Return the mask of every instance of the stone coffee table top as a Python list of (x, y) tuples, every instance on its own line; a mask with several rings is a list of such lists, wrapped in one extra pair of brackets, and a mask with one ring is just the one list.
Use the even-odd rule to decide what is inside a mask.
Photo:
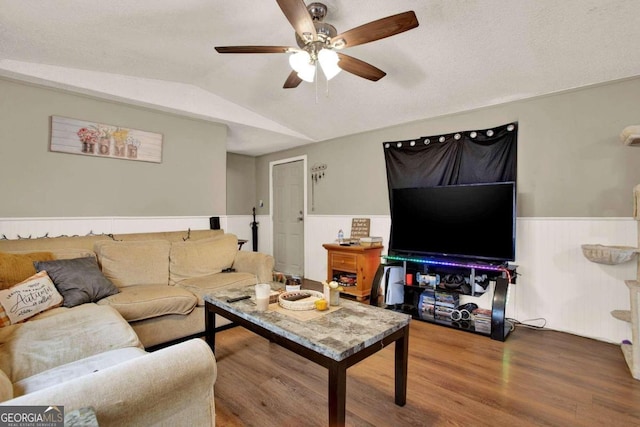
[(411, 317), (408, 315), (340, 298), (340, 309), (329, 312), (322, 316), (308, 320), (300, 320), (277, 311), (258, 312), (254, 300), (248, 299), (228, 303), (227, 299), (249, 295), (253, 297), (255, 293), (254, 286), (221, 289), (204, 296), (204, 300), (237, 316), (249, 321), (336, 361), (340, 361), (377, 342), (409, 324)]

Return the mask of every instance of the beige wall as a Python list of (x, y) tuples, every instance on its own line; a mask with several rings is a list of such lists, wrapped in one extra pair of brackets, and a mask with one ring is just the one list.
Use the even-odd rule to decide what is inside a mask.
[(247, 215), (252, 214), (253, 207), (258, 208), (256, 197), (256, 177), (255, 170), (256, 158), (243, 155), (228, 153), (227, 156), (227, 214), (232, 215)]
[(626, 126), (640, 124), (640, 77), (552, 95), (465, 112), (318, 143), (259, 157), (256, 164), (257, 198), (265, 200), (261, 214), (269, 213), (268, 202), (269, 162), (299, 155), (307, 154), (309, 167), (317, 163), (327, 163), (325, 177), (314, 189), (316, 214), (373, 215), (388, 215), (388, 197), (382, 142), (407, 139), (465, 130), (484, 129), (514, 121), (519, 121), (518, 162), (518, 216), (526, 217), (627, 217), (632, 215), (632, 189), (640, 180), (640, 148), (625, 147), (619, 140), (619, 134)]
[[(166, 216), (226, 214), (226, 129), (224, 125), (181, 117), (175, 115), (12, 81), (0, 78), (0, 201), (0, 217)], [(52, 114), (163, 134), (163, 151), (161, 164), (49, 152), (50, 118)]]
[[(388, 215), (388, 200), (382, 142), (470, 129), (480, 129), (515, 121), (519, 122), (518, 172), (519, 192), (519, 217), (583, 217), (630, 216), (632, 209), (631, 189), (640, 182), (640, 148), (625, 147), (618, 139), (619, 132), (626, 126), (640, 123), (640, 78), (636, 78), (412, 123), (323, 142), (256, 158), (225, 153), (226, 126), (12, 81), (0, 78), (0, 213), (0, 217), (95, 216), (249, 215), (254, 205), (258, 214), (269, 214), (269, 162), (307, 154), (309, 168), (322, 162), (328, 165), (324, 178), (314, 186), (315, 210), (308, 203), (308, 211), (315, 214), (370, 215)], [(58, 115), (163, 133), (163, 162), (159, 164), (109, 159), (48, 152), (50, 115)], [(257, 207), (258, 200), (264, 200), (264, 208)]]

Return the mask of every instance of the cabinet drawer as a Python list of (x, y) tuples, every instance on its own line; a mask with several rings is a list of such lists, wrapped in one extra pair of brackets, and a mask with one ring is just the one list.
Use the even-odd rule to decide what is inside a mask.
[(330, 264), (331, 268), (341, 270), (349, 270), (356, 271), (357, 259), (356, 255), (337, 253), (331, 253), (331, 260)]

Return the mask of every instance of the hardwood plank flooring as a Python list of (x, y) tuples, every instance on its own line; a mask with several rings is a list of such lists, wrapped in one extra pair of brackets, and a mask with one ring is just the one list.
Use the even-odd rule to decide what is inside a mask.
[[(394, 355), (391, 345), (348, 370), (346, 423), (352, 426), (640, 426), (640, 382), (631, 377), (619, 346), (555, 331), (518, 328), (503, 343), (481, 336), (414, 320), (410, 328), (407, 405), (403, 407), (394, 405)], [(216, 335), (218, 376), (215, 386), (216, 426), (327, 426), (327, 370), (242, 328), (236, 327)]]

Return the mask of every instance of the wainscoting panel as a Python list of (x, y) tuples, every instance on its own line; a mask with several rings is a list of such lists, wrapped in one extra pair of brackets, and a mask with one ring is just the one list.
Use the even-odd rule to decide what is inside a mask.
[[(96, 234), (116, 234), (186, 230), (190, 229), (194, 230), (209, 229), (209, 217), (196, 217), (90, 217), (68, 218), (0, 218), (0, 237), (9, 239), (42, 237), (46, 235), (50, 237)], [(217, 215), (220, 219), (220, 225), (223, 230), (237, 235), (239, 239), (245, 239), (249, 241), (243, 246), (243, 250), (252, 250), (252, 240), (251, 223), (253, 219), (251, 215), (223, 216)], [(265, 253), (271, 253), (271, 246), (269, 228), (266, 232), (260, 229), (261, 224), (267, 224), (270, 220), (269, 216), (257, 217), (259, 223), (259, 249), (263, 248)]]
[[(225, 231), (234, 234), (240, 239), (248, 240), (243, 246), (241, 250), (253, 251), (253, 242), (251, 225), (253, 221), (253, 215), (231, 215), (226, 217), (226, 222)], [(258, 251), (265, 253), (272, 254), (272, 245), (270, 231), (270, 217), (267, 215), (262, 216), (256, 215), (256, 221), (258, 224)]]
[[(636, 263), (632, 262), (614, 266), (591, 263), (582, 255), (581, 244), (592, 243), (637, 246), (637, 223), (631, 218), (518, 218), (517, 223), (517, 249), (515, 262), (518, 266), (517, 284), (510, 286), (507, 316), (522, 322), (540, 325), (541, 321), (530, 320), (544, 318), (548, 328), (615, 343), (631, 337), (630, 325), (611, 317), (610, 312), (617, 309), (629, 309), (629, 295), (623, 280), (636, 278)], [(319, 281), (325, 280), (327, 272), (327, 256), (322, 244), (335, 241), (340, 228), (348, 237), (352, 216), (307, 215), (305, 225), (305, 277)], [(391, 219), (387, 216), (369, 216), (371, 220), (371, 234), (383, 237), (386, 255)], [(260, 219), (260, 250), (271, 254), (271, 243), (267, 241), (270, 228), (270, 218), (266, 216)]]
[[(5, 237), (10, 239), (47, 236), (52, 237), (64, 235), (110, 234), (168, 231), (194, 229), (209, 229), (209, 217), (84, 217), (72, 218), (0, 218), (0, 238)], [(223, 220), (221, 216), (221, 226), (223, 226)]]
[[(637, 246), (637, 222), (631, 218), (518, 218), (517, 223), (517, 259), (518, 271), (517, 284), (511, 286), (506, 316), (525, 322), (541, 324), (530, 319), (544, 318), (548, 328), (615, 343), (631, 337), (631, 325), (613, 318), (609, 313), (614, 309), (630, 309), (629, 294), (623, 280), (636, 278), (638, 265), (634, 262), (611, 266), (591, 263), (581, 253), (581, 243)], [(79, 235), (107, 233), (127, 233), (209, 228), (209, 217), (163, 217), (29, 218), (0, 218), (0, 237), (15, 238), (67, 235)], [(349, 235), (352, 216), (308, 215), (305, 220), (305, 277), (319, 281), (326, 280), (327, 256), (322, 244), (336, 241), (339, 228)], [(251, 215), (220, 216), (221, 228), (249, 240), (242, 250), (251, 250)], [(272, 254), (272, 228), (270, 215), (261, 215), (256, 218), (259, 223), (259, 251)], [(391, 219), (387, 216), (368, 216), (371, 220), (371, 235), (383, 236), (386, 254)]]
[[(313, 280), (323, 281), (327, 279), (327, 252), (322, 246), (323, 243), (336, 243), (339, 230), (343, 230), (345, 238), (350, 236), (352, 217), (321, 215), (308, 215), (306, 218), (305, 239), (306, 243), (305, 260), (305, 276)], [(370, 218), (370, 235), (383, 237), (384, 248), (383, 253), (386, 254), (388, 243), (390, 224), (390, 217), (386, 216), (371, 216), (363, 215), (362, 217)]]
[(513, 286), (516, 312), (510, 314), (521, 321), (541, 317), (546, 319), (549, 328), (616, 343), (631, 337), (631, 326), (614, 318), (609, 313), (617, 309), (630, 309), (629, 294), (623, 280), (636, 278), (637, 264), (633, 262), (613, 266), (591, 263), (582, 254), (581, 245), (585, 243), (637, 246), (637, 222), (630, 218), (518, 218), (517, 233), (517, 260), (519, 276), (517, 285)]

